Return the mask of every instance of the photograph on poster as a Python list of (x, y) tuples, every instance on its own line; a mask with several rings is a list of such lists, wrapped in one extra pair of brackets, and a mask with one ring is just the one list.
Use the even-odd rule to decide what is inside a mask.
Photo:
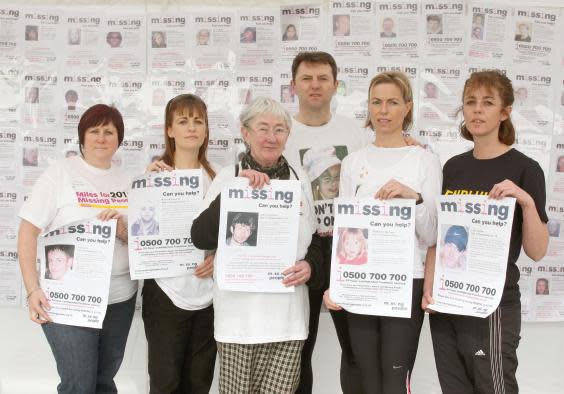
[(60, 281), (64, 280), (66, 274), (73, 269), (74, 259), (74, 253), (75, 245), (67, 245), (57, 244), (55, 245), (51, 245), (45, 246), (45, 256), (47, 263), (47, 267), (45, 273), (45, 279), (55, 280)]
[(460, 225), (447, 225), (442, 228), (444, 236), (443, 235), (439, 260), (442, 267), (454, 270), (466, 270), (466, 263), (468, 239), (468, 228)]
[(287, 24), (285, 28), (282, 37), (282, 41), (291, 41), (298, 40), (298, 36), (296, 26), (293, 24)]
[(535, 293), (537, 295), (548, 295), (550, 294), (549, 289), (549, 283), (548, 279), (544, 278), (539, 278), (536, 280)]
[(368, 260), (368, 229), (364, 228), (341, 227), (337, 230), (339, 239), (337, 247), (337, 256), (339, 264), (358, 265), (366, 264)]
[(147, 203), (141, 206), (136, 219), (131, 226), (131, 231), (132, 235), (137, 236), (148, 236), (159, 235), (159, 223), (156, 217), (156, 208), (154, 204)]
[(258, 219), (258, 213), (254, 212), (228, 212), (228, 223), (226, 234), (226, 244), (229, 246), (257, 246)]
[(380, 37), (383, 38), (396, 38), (397, 35), (395, 31), (394, 22), (393, 18), (389, 17), (387, 17), (383, 19), (382, 24), (382, 28), (380, 33)]
[(121, 32), (108, 32), (106, 36), (106, 41), (108, 45), (112, 48), (119, 48), (121, 45), (123, 39), (122, 36)]

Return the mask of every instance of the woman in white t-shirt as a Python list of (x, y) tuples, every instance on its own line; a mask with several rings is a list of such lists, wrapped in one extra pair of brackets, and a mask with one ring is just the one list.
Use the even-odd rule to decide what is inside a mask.
[[(144, 281), (142, 314), (148, 345), (148, 357), (151, 392), (160, 393), (186, 392), (191, 393), (208, 393), (212, 382), (217, 349), (213, 334), (214, 328), (214, 313), (212, 304), (213, 272), (213, 259), (214, 255), (210, 253), (196, 268), (194, 273), (168, 278), (148, 279)], [(165, 125), (164, 130), (165, 150), (161, 158), (148, 166), (147, 171), (158, 171), (178, 169), (195, 169), (202, 168), (204, 192), (208, 189), (215, 174), (206, 156), (209, 138), (208, 116), (206, 104), (197, 96), (190, 94), (182, 94), (170, 100), (165, 108)]]
[[(424, 263), (428, 247), (436, 243), (436, 218), (435, 199), (441, 192), (441, 167), (437, 157), (419, 146), (408, 145), (404, 137), (404, 131), (411, 127), (413, 106), (412, 91), (407, 75), (397, 72), (384, 72), (374, 77), (370, 83), (368, 100), (369, 114), (366, 125), (375, 131), (375, 142), (346, 157), (342, 162), (339, 191), (341, 197), (373, 197), (379, 199), (403, 198), (416, 200), (415, 223), (416, 239), (413, 276), (411, 318), (364, 315), (347, 311), (347, 318), (354, 357), (361, 371), (364, 392), (392, 394), (408, 392), (424, 314), (419, 305), (423, 289)], [(328, 290), (323, 298), (328, 308), (337, 310), (342, 308), (332, 302)]]
[[(38, 179), (28, 199), (21, 208), (19, 215), (22, 220), (19, 228), (18, 247), (20, 266), (28, 297), (30, 319), (41, 325), (53, 353), (61, 381), (57, 388), (59, 393), (78, 393), (95, 392), (118, 393), (113, 379), (121, 364), (134, 311), (137, 282), (130, 279), (127, 246), (127, 223), (123, 199), (118, 205), (108, 198), (98, 198), (96, 204), (84, 202), (82, 196), (125, 195), (130, 180), (123, 171), (112, 164), (112, 158), (123, 140), (124, 128), (122, 116), (117, 109), (103, 104), (96, 104), (83, 114), (78, 125), (78, 133), (81, 155), (67, 158), (54, 163)], [(49, 300), (41, 288), (36, 268), (37, 248), (37, 238), (41, 232), (54, 230), (69, 223), (90, 218), (96, 216), (102, 220), (117, 219), (117, 238), (115, 243), (107, 311), (101, 329), (82, 327), (53, 323), (49, 315)], [(68, 264), (68, 270), (74, 270), (74, 264)], [(66, 272), (69, 276), (75, 272)]]

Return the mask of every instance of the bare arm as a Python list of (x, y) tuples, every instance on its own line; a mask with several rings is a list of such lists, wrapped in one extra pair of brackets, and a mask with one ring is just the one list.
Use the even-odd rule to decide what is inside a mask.
[(549, 239), (548, 231), (546, 223), (542, 222), (539, 216), (533, 200), (531, 198), (531, 203), (526, 206), (521, 205), (523, 212), (523, 238), (522, 240), (523, 248), (528, 257), (529, 257), (535, 261), (538, 261), (544, 257), (547, 251)]
[(22, 219), (19, 229), (18, 236), (18, 253), (21, 272), (28, 296), (29, 309), (30, 319), (35, 322), (41, 324), (51, 320), (47, 312), (51, 308), (48, 301), (40, 286), (36, 268), (37, 252), (37, 238), (42, 230), (24, 219)]
[(547, 225), (541, 219), (536, 208), (535, 202), (529, 193), (519, 187), (509, 180), (505, 180), (493, 186), (489, 194), (489, 198), (498, 199), (505, 197), (515, 197), (523, 212), (523, 238), (522, 240), (523, 248), (528, 257), (536, 261), (538, 261), (544, 257), (546, 253), (549, 239)]
[(424, 280), (423, 295), (421, 304), (421, 308), (427, 311), (432, 312), (427, 308), (429, 304), (433, 304), (434, 300), (432, 296), (433, 290), (434, 278), (435, 266), (436, 250), (436, 246), (428, 248), (425, 261), (425, 269)]

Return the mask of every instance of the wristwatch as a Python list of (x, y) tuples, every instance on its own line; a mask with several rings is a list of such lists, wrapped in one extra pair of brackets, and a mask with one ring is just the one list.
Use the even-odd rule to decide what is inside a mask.
[(416, 204), (417, 205), (421, 204), (424, 201), (422, 196), (421, 193), (417, 193), (417, 197)]

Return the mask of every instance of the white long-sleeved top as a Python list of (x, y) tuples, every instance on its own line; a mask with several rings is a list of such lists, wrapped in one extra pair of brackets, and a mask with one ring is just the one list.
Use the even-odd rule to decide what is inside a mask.
[(414, 279), (424, 278), (424, 262), (427, 248), (436, 244), (437, 232), (437, 215), (435, 203), (437, 196), (441, 194), (442, 172), (439, 159), (433, 154), (418, 146), (410, 146), (398, 148), (383, 148), (369, 145), (347, 156), (342, 163), (340, 181), (340, 197), (365, 197), (374, 196), (379, 189), (387, 182), (393, 179), (409, 187), (422, 195), (423, 203), (416, 206), (415, 228), (417, 244), (415, 250)]

